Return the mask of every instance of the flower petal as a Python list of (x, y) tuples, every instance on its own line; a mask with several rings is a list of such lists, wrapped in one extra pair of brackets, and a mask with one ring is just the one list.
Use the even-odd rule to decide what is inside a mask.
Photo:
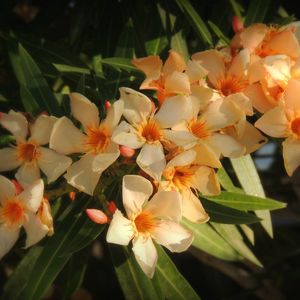
[(295, 79), (291, 79), (290, 81), (289, 79), (288, 85), (285, 91), (284, 97), (286, 106), (286, 108), (296, 112), (300, 110), (300, 81)]
[(191, 232), (187, 230), (179, 224), (175, 222), (166, 220), (161, 220), (157, 226), (153, 229), (152, 236), (157, 243), (164, 246), (172, 252), (182, 252), (188, 249), (191, 244), (193, 240), (193, 236)]
[(155, 247), (151, 238), (147, 237), (140, 236), (133, 239), (133, 247), (132, 249), (134, 253), (136, 259), (141, 268), (146, 275), (150, 278), (152, 278), (154, 274), (157, 262), (158, 257), (156, 248)]
[(188, 77), (190, 82), (193, 83), (198, 81), (204, 78), (208, 73), (208, 71), (202, 67), (200, 63), (196, 61), (189, 60), (187, 64), (186, 74)]
[(188, 76), (184, 73), (181, 73), (176, 71), (166, 77), (165, 82), (165, 91), (166, 93), (185, 94), (190, 94), (190, 84)]
[(138, 156), (137, 157), (136, 162), (140, 168), (150, 176), (156, 180), (160, 180), (163, 171), (166, 165), (166, 162), (164, 153), (162, 145), (159, 143), (154, 144), (150, 144), (146, 143), (142, 148)]
[(133, 126), (124, 121), (122, 121), (112, 134), (112, 140), (117, 144), (126, 146), (130, 148), (137, 149), (142, 147), (145, 142), (145, 139), (141, 137), (137, 130), (135, 130)]
[(177, 167), (189, 165), (193, 163), (195, 159), (197, 154), (196, 152), (192, 150), (187, 150), (189, 151), (185, 151), (177, 155), (169, 161), (166, 167), (166, 168), (173, 167)]
[(240, 37), (243, 48), (246, 48), (250, 50), (250, 52), (253, 52), (258, 45), (262, 42), (266, 35), (269, 29), (267, 25), (259, 23), (250, 26), (241, 32)]
[(178, 72), (182, 72), (186, 69), (186, 65), (184, 59), (181, 54), (173, 50), (169, 50), (169, 55), (163, 67), (162, 72), (165, 75), (163, 76), (168, 76), (172, 73), (176, 71)]
[(49, 143), (50, 137), (53, 127), (55, 123), (58, 119), (54, 116), (40, 115), (31, 127), (31, 135), (30, 140), (35, 142), (39, 145), (44, 145)]
[(26, 163), (22, 164), (15, 175), (15, 177), (20, 183), (23, 187), (27, 186), (31, 184), (35, 181), (39, 179), (40, 179), (40, 171), (36, 161), (35, 161), (31, 163)]
[(193, 115), (193, 107), (191, 99), (189, 97), (182, 95), (176, 95), (178, 96), (171, 97), (166, 99), (159, 110), (156, 114), (155, 117), (163, 128), (170, 128), (180, 122), (184, 120), (190, 120)]
[(287, 172), (290, 177), (300, 164), (300, 141), (290, 138), (285, 140), (282, 144), (283, 148), (283, 152), (284, 164)]
[(162, 130), (164, 138), (165, 139), (173, 143), (178, 146), (186, 146), (187, 148), (192, 145), (193, 145), (197, 142), (198, 138), (196, 137), (191, 133), (187, 131), (177, 131), (171, 130), (165, 129), (167, 130)]
[(42, 179), (39, 179), (34, 182), (30, 185), (25, 188), (23, 192), (22, 192), (16, 197), (25, 204), (27, 209), (32, 212), (35, 213), (38, 209), (40, 206), (43, 199), (44, 189), (44, 184)]
[(226, 101), (230, 101), (234, 104), (244, 113), (249, 116), (253, 116), (253, 112), (252, 103), (248, 97), (243, 94), (245, 93), (236, 93), (226, 97)]
[(48, 183), (50, 183), (56, 180), (59, 176), (63, 174), (72, 163), (72, 159), (62, 154), (60, 154), (50, 149), (42, 147), (41, 146), (39, 150), (41, 154), (39, 158), (38, 159), (38, 164), (40, 168), (47, 177)]
[(101, 171), (94, 171), (94, 165), (95, 155), (91, 154), (87, 154), (83, 156), (78, 160), (74, 163), (67, 169), (67, 173), (64, 176), (68, 183), (79, 190), (83, 192), (92, 196), (101, 175)]
[(13, 170), (19, 166), (20, 166), (21, 162), (21, 161), (17, 159), (17, 150), (13, 148), (2, 148), (4, 149), (0, 149), (0, 172)]
[(0, 241), (1, 239), (0, 248), (0, 260), (6, 253), (10, 252), (9, 251), (13, 246), (16, 242), (19, 236), (19, 229), (10, 229), (3, 225), (1, 225), (0, 228)]
[(107, 115), (103, 123), (107, 125), (111, 133), (114, 129), (118, 124), (122, 116), (124, 108), (124, 102), (121, 100), (117, 100), (119, 101), (115, 101), (112, 105), (107, 111)]
[(123, 114), (125, 118), (129, 123), (134, 124), (139, 124), (150, 116), (152, 109), (152, 103), (150, 99), (146, 96), (145, 95), (134, 90), (129, 88), (127, 88), (123, 87), (119, 89), (121, 98), (124, 102), (124, 110)]
[(246, 76), (250, 61), (250, 54), (248, 49), (243, 49), (232, 59), (230, 67), (227, 73), (227, 75), (232, 75), (238, 78), (242, 78)]
[(182, 213), (184, 217), (193, 222), (202, 223), (206, 222), (210, 219), (208, 215), (204, 209), (200, 201), (194, 194), (190, 189), (187, 189), (182, 191)]
[(31, 213), (27, 213), (28, 219), (23, 225), (25, 229), (27, 237), (26, 238), (25, 248), (27, 248), (39, 242), (48, 232), (48, 227), (42, 223), (39, 217), (35, 214), (30, 212)]
[(198, 143), (195, 147), (191, 148), (195, 151), (196, 151), (197, 155), (194, 162), (195, 164), (208, 166), (214, 168), (220, 168), (222, 167), (219, 157), (213, 149), (204, 143)]
[(117, 209), (114, 214), (109, 226), (106, 237), (106, 241), (109, 243), (112, 243), (127, 246), (134, 235), (134, 230), (132, 222), (123, 216), (121, 212)]
[(255, 123), (255, 127), (259, 128), (261, 130), (265, 133), (273, 137), (284, 137), (288, 136), (288, 121), (285, 114), (284, 107), (280, 105), (280, 106), (274, 108), (268, 111)]
[(140, 70), (144, 72), (146, 76), (154, 80), (158, 79), (160, 75), (162, 66), (162, 61), (159, 56), (158, 56), (151, 55), (146, 57), (134, 59), (131, 62), (132, 64)]
[(1, 204), (4, 200), (9, 199), (14, 197), (16, 193), (16, 190), (14, 185), (10, 180), (5, 177), (1, 175), (0, 176), (0, 192), (1, 190), (0, 197), (0, 202)]
[(165, 219), (169, 219), (178, 222), (181, 220), (182, 212), (182, 202), (180, 193), (176, 191), (158, 191), (150, 200), (145, 207), (143, 211), (151, 213), (154, 217)]
[(136, 175), (125, 175), (123, 178), (122, 190), (123, 200), (123, 204), (129, 219), (133, 219), (135, 215), (141, 212), (143, 206), (152, 194), (153, 192), (153, 188), (151, 182), (143, 177)]
[(17, 141), (24, 141), (26, 138), (28, 131), (28, 123), (25, 117), (21, 113), (11, 110), (7, 113), (9, 114), (3, 113), (0, 114), (0, 123), (2, 126), (13, 134)]
[(220, 185), (214, 169), (209, 167), (203, 166), (202, 166), (196, 171), (193, 183), (193, 187), (195, 188), (204, 195), (218, 195), (220, 192)]
[(50, 139), (49, 146), (51, 148), (58, 152), (66, 155), (74, 153), (81, 153), (85, 152), (84, 145), (85, 135), (77, 128), (73, 124), (68, 118), (62, 117), (54, 125)]
[(70, 99), (70, 103), (71, 111), (72, 115), (82, 124), (85, 130), (86, 131), (88, 127), (98, 127), (99, 123), (99, 112), (97, 106), (92, 102), (84, 96), (78, 93), (70, 93), (69, 95)]

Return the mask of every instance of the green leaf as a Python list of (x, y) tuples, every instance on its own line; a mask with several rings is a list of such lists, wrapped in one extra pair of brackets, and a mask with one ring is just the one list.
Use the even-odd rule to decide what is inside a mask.
[(2, 135), (1, 133), (0, 138), (0, 146), (1, 148), (7, 146), (12, 143), (15, 142), (15, 137), (11, 135), (4, 135), (4, 134)]
[(208, 21), (208, 23), (210, 27), (215, 34), (225, 45), (229, 45), (230, 43), (230, 39), (225, 36), (218, 26), (211, 21)]
[(14, 271), (4, 285), (3, 292), (0, 299), (4, 300), (7, 299), (14, 300), (21, 299), (25, 299), (23, 293), (26, 285), (29, 279), (28, 274), (30, 274), (34, 266), (35, 261), (37, 260), (40, 255), (42, 251), (43, 247), (39, 246), (34, 246), (36, 247), (31, 248), (29, 252), (25, 255)]
[(61, 73), (74, 73), (85, 74), (89, 75), (90, 74), (90, 70), (87, 68), (77, 67), (69, 65), (61, 64), (53, 64), (54, 67)]
[(211, 222), (212, 225), (216, 230), (233, 248), (242, 256), (257, 265), (261, 267), (262, 267), (262, 265), (256, 257), (243, 241), (243, 237), (242, 236), (236, 227), (236, 226), (232, 225), (220, 224)]
[(25, 111), (30, 112), (34, 114), (38, 114), (40, 112), (40, 108), (39, 105), (29, 90), (25, 85), (21, 84), (20, 85), (20, 95), (22, 103), (24, 107)]
[(158, 262), (156, 270), (158, 276), (158, 280), (162, 289), (163, 294), (165, 299), (178, 299), (187, 300), (185, 299), (193, 300), (200, 299), (200, 298), (193, 289), (190, 285), (178, 270), (172, 261), (161, 246), (157, 245), (156, 246), (158, 253)]
[(210, 220), (214, 222), (228, 224), (249, 224), (258, 222), (262, 219), (260, 219), (256, 216), (254, 214), (248, 213), (238, 210), (225, 206), (218, 204), (214, 202), (208, 201), (206, 199), (202, 199), (201, 201), (205, 209), (209, 215), (210, 216)]
[(249, 7), (247, 8), (247, 12), (245, 20), (245, 25), (246, 27), (254, 23), (256, 23), (263, 22), (268, 10), (271, 1), (269, 0), (258, 0), (256, 1), (250, 1), (249, 3)]
[(24, 77), (19, 77), (19, 83), (28, 89), (28, 90), (37, 103), (40, 103), (42, 109), (46, 109), (49, 113), (57, 116), (61, 116), (61, 110), (56, 99), (53, 94), (48, 85), (41, 72), (39, 68), (34, 61), (27, 51), (23, 48), (21, 44), (19, 44), (20, 68), (22, 73)]
[(204, 22), (196, 11), (191, 4), (189, 0), (176, 0), (176, 2), (179, 7), (182, 11), (187, 19), (194, 28), (194, 29), (198, 35), (203, 41), (206, 44), (211, 47), (213, 47), (213, 44), (212, 37), (207, 27)]
[(213, 229), (208, 223), (202, 224), (193, 223), (183, 218), (182, 224), (187, 228), (193, 232), (194, 236), (193, 246), (221, 259), (232, 261), (236, 261), (240, 259), (240, 255)]
[(238, 16), (241, 20), (242, 18), (242, 14), (244, 11), (243, 7), (236, 1), (234, 0), (230, 0), (230, 2), (234, 15)]
[(243, 232), (251, 244), (254, 245), (255, 243), (255, 238), (253, 229), (248, 226), (249, 225), (241, 224), (240, 227)]
[[(252, 159), (250, 155), (247, 155), (240, 158), (232, 159), (231, 160), (232, 165), (235, 172), (242, 187), (247, 194), (256, 196), (264, 198), (265, 194), (258, 175), (256, 168)], [(273, 237), (273, 231), (271, 217), (270, 212), (266, 210), (267, 211), (256, 211), (257, 216), (262, 219), (261, 223), (263, 227), (269, 235), (271, 237)]]
[(86, 219), (85, 213), (83, 212), (88, 205), (93, 201), (92, 197), (88, 200), (84, 198), (79, 198), (70, 206), (69, 210), (65, 211), (65, 216), (56, 230), (54, 235), (46, 242), (41, 254), (36, 261), (29, 277), (28, 283), (24, 291), (25, 299), (30, 300), (40, 299), (47, 291), (49, 287), (71, 257), (71, 255), (64, 255), (64, 250), (70, 243), (74, 243), (74, 240), (77, 239), (77, 234), (80, 230)]
[(224, 189), (232, 192), (243, 193), (245, 192), (241, 189), (235, 186), (234, 185), (232, 181), (227, 173), (224, 168), (220, 168), (217, 173), (218, 179), (221, 185)]
[(258, 210), (273, 210), (283, 208), (287, 205), (286, 204), (272, 199), (253, 196), (245, 194), (229, 192), (222, 192), (216, 196), (204, 196), (207, 200), (213, 201), (219, 204), (240, 210), (244, 211), (245, 210), (255, 211)]
[(109, 244), (109, 248), (111, 252), (112, 259), (117, 276), (122, 290), (124, 295), (127, 300), (133, 300), (137, 299), (142, 300), (163, 299), (163, 298), (160, 292), (160, 286), (159, 288), (155, 285), (160, 283), (157, 282), (157, 275), (151, 280), (144, 274), (137, 262), (134, 256), (133, 252), (126, 247), (122, 247), (118, 245), (113, 245)]
[(147, 41), (145, 43), (145, 47), (148, 55), (160, 55), (160, 54), (168, 45), (168, 40), (161, 28), (161, 30), (158, 37)]
[(131, 60), (130, 58), (118, 57), (114, 57), (110, 58), (105, 58), (101, 60), (102, 64), (107, 65), (115, 69), (120, 72), (123, 70), (129, 72), (136, 71), (134, 72), (139, 72), (136, 68), (136, 67), (131, 64)]

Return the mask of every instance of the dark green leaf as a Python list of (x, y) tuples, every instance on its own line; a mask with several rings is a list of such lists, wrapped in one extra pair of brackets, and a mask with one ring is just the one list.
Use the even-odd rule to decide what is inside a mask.
[(224, 44), (229, 45), (230, 41), (230, 39), (225, 36), (218, 26), (211, 21), (208, 21), (208, 23), (210, 27), (215, 34)]
[(271, 1), (269, 0), (258, 0), (256, 1), (250, 1), (249, 3), (249, 7), (247, 8), (247, 12), (245, 20), (245, 26), (248, 26), (254, 23), (256, 23), (263, 22), (268, 10)]

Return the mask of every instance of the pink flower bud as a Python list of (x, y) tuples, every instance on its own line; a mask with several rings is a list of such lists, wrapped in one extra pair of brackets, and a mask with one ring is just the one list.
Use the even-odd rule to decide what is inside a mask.
[(72, 191), (69, 193), (69, 197), (72, 202), (75, 200), (76, 196), (76, 192)]
[(115, 202), (114, 201), (110, 201), (107, 207), (108, 211), (112, 214), (114, 214), (117, 208)]
[(120, 153), (123, 157), (128, 158), (129, 158), (135, 155), (135, 149), (133, 149), (129, 147), (121, 145), (119, 147)]
[(232, 21), (232, 27), (234, 32), (236, 33), (244, 29), (244, 25), (241, 19), (237, 16), (233, 16)]
[(94, 222), (98, 224), (104, 224), (108, 222), (109, 220), (105, 213), (103, 211), (96, 209), (86, 209), (86, 213), (89, 218)]
[(111, 102), (110, 104), (109, 100), (106, 100), (104, 105), (106, 110), (108, 110), (111, 106)]
[(13, 179), (10, 181), (14, 184), (17, 196), (19, 194), (24, 190), (20, 183), (16, 180), (14, 179)]

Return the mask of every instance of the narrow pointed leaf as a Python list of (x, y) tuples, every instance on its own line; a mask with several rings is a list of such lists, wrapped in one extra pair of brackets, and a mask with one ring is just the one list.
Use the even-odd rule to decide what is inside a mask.
[(271, 1), (269, 0), (258, 0), (256, 1), (250, 1), (249, 3), (249, 7), (247, 8), (247, 12), (245, 20), (245, 26), (248, 26), (254, 23), (256, 23), (263, 22), (268, 10)]

